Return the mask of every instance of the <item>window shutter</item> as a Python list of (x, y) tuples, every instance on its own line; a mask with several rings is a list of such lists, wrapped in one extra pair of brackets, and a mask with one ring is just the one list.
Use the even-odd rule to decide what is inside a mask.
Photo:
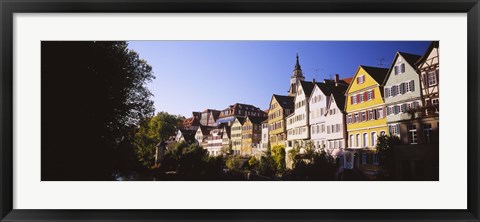
[(411, 80), (410, 83), (410, 91), (413, 92), (415, 91), (414, 82), (414, 80)]
[(361, 83), (360, 82), (360, 77), (359, 77), (355, 80), (357, 80), (357, 84)]
[(360, 94), (358, 94), (356, 95), (357, 99), (357, 103), (361, 102), (360, 101)]
[(387, 115), (390, 115), (390, 107), (387, 107), (386, 112), (387, 110)]
[(399, 136), (400, 132), (400, 127), (399, 126), (401, 125), (398, 124), (394, 126), (396, 127), (396, 132)]
[(427, 78), (428, 73), (424, 73), (426, 74), (423, 74), (423, 85), (424, 87), (428, 87), (428, 83)]
[(384, 91), (385, 93), (384, 92), (385, 97), (389, 97), (389, 88), (385, 87)]
[(353, 96), (352, 95), (350, 100), (352, 105), (353, 103)]
[(367, 96), (367, 92), (364, 92), (363, 95), (363, 101), (367, 101), (368, 97)]
[(404, 94), (403, 88), (403, 84), (405, 83), (401, 83), (399, 86), (399, 94)]
[(401, 72), (404, 73), (405, 71), (405, 64), (403, 64), (405, 63), (401, 64)]
[(376, 98), (375, 97), (375, 93), (374, 92), (376, 91), (372, 90), (371, 93), (372, 99)]
[(438, 86), (439, 82), (439, 70), (437, 69), (435, 73), (436, 73), (436, 83)]

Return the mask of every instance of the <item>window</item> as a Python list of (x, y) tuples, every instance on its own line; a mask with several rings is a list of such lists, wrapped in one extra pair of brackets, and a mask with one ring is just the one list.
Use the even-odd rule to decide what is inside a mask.
[(387, 126), (389, 127), (389, 131), (390, 135), (399, 135), (399, 130), (400, 132), (399, 125), (400, 124), (395, 124)]
[(359, 96), (359, 102), (364, 102), (364, 95), (363, 97), (364, 94), (363, 93), (357, 96)]
[(423, 128), (424, 140), (425, 143), (431, 143), (432, 141), (432, 125), (429, 123), (425, 124), (423, 124)]
[(359, 122), (359, 114), (357, 113), (353, 114), (355, 115), (355, 122)]
[(403, 63), (397, 66), (395, 66), (395, 75), (397, 75), (405, 72), (405, 64)]
[(366, 147), (368, 143), (367, 144), (368, 139), (368, 135), (369, 134), (365, 133), (363, 135), (363, 141), (362, 146), (365, 147)]
[(400, 67), (398, 66), (396, 66), (394, 67), (395, 75), (398, 75), (400, 72)]
[(376, 146), (377, 141), (377, 137), (376, 132), (372, 132), (371, 135), (371, 146)]
[(383, 108), (378, 108), (378, 118), (384, 118)]
[(401, 110), (399, 110), (403, 113), (405, 113), (407, 110), (407, 104), (403, 104), (399, 107), (401, 107)]
[(417, 142), (417, 132), (416, 125), (410, 125), (408, 126), (409, 140), (410, 144), (416, 144)]
[(437, 76), (437, 71), (431, 71), (427, 73), (428, 86), (432, 86), (437, 84), (437, 79), (436, 74)]
[(353, 140), (353, 135), (351, 133), (349, 143), (350, 147), (353, 147), (354, 142), (353, 144), (354, 141)]
[(355, 96), (351, 96), (351, 98), (352, 104), (356, 104), (357, 102), (357, 97)]
[(365, 76), (361, 75), (363, 76), (359, 76), (357, 79), (357, 84), (362, 84), (365, 80)]
[(361, 112), (361, 121), (366, 121), (366, 112)]
[(360, 146), (360, 134), (357, 134), (356, 137), (356, 144), (355, 142), (357, 148), (358, 147)]

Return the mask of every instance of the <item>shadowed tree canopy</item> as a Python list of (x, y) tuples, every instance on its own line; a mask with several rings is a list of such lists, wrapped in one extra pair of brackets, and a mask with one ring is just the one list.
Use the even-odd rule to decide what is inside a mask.
[(134, 126), (142, 119), (153, 115), (154, 111), (151, 91), (146, 88), (146, 83), (153, 79), (152, 68), (133, 51), (129, 50), (127, 42), (102, 42), (84, 41), (80, 42), (64, 41), (59, 42), (45, 41), (41, 43), (41, 84), (42, 170), (42, 180), (109, 180), (113, 169), (121, 165), (125, 165), (127, 160), (121, 158), (129, 156), (134, 156), (131, 144)]

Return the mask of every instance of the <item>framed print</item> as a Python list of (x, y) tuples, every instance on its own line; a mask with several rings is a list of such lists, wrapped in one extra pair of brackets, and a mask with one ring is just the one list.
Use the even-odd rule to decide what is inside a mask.
[(1, 150), (1, 221), (38, 220), (155, 220), (163, 221), (228, 220), (262, 221), (277, 220), (413, 220), (479, 221), (477, 116), (478, 108), (478, 1), (414, 1), (408, 2), (342, 1), (338, 2), (314, 1), (301, 2), (285, 1), (189, 1), (173, 2), (160, 0), (147, 2), (115, 1), (65, 2), (59, 1), (2, 1)]

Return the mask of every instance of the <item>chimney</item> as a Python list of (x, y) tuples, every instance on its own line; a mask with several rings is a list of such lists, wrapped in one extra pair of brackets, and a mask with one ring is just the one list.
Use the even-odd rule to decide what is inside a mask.
[(335, 85), (338, 86), (339, 80), (339, 74), (335, 74)]
[(314, 77), (312, 82), (315, 83), (315, 79)]

